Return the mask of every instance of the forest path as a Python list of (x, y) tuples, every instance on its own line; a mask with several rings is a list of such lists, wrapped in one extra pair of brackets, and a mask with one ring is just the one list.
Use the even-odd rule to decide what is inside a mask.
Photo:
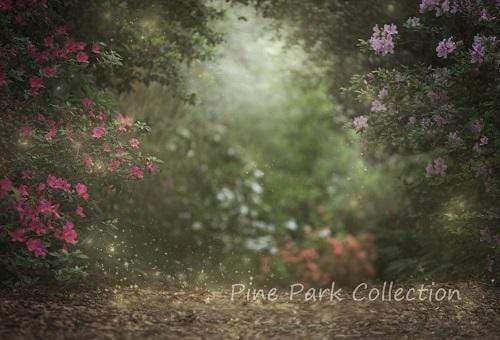
[(469, 337), (500, 338), (500, 318), (498, 302), (491, 290), (477, 285), (470, 287), (461, 285), (462, 300), (450, 302), (354, 302), (347, 292), (343, 301), (305, 302), (301, 300), (289, 304), (285, 296), (277, 302), (248, 302), (241, 298), (231, 303), (230, 292), (205, 292), (174, 291), (158, 289), (80, 289), (69, 291), (38, 289), (7, 291), (0, 291), (0, 339), (107, 339), (222, 338), (342, 338), (431, 338), (435, 337), (456, 338)]

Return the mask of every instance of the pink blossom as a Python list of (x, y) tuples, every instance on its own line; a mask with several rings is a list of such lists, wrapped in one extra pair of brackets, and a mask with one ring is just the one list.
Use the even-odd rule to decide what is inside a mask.
[(385, 105), (379, 100), (378, 99), (373, 101), (372, 100), (371, 107), (371, 111), (373, 112), (377, 112), (386, 111), (387, 109)]
[(18, 187), (18, 191), (22, 198), (23, 197), (27, 197), (29, 196), (28, 187), (27, 185), (23, 184), (22, 184)]
[(44, 87), (43, 83), (43, 79), (37, 76), (32, 76), (30, 79), (30, 85), (31, 89), (33, 92), (37, 92), (42, 88)]
[(362, 115), (361, 115), (354, 118), (353, 123), (355, 130), (358, 132), (368, 127), (368, 119), (366, 116)]
[(0, 180), (0, 192), (8, 192), (12, 190), (13, 186), (12, 182), (9, 178), (5, 177), (4, 178)]
[(25, 230), (21, 228), (19, 228), (9, 233), (11, 238), (11, 241), (14, 242), (25, 242)]
[(118, 114), (116, 118), (116, 120), (118, 124), (118, 131), (122, 132), (126, 132), (133, 124), (133, 119), (130, 117), (126, 116), (122, 114)]
[(140, 141), (136, 138), (131, 138), (129, 141), (129, 145), (134, 149), (138, 149), (140, 145)]
[(5, 12), (9, 10), (11, 8), (12, 4), (12, 0), (0, 0), (0, 10), (1, 12)]
[(6, 75), (2, 72), (0, 72), (0, 87), (2, 87), (8, 84), (8, 81)]
[(62, 235), (61, 235), (63, 240), (67, 243), (70, 244), (75, 244), (76, 242), (77, 237), (77, 233), (74, 229), (74, 225), (70, 220), (66, 221), (63, 227)]
[(437, 47), (436, 48), (437, 56), (441, 58), (447, 58), (449, 54), (451, 54), (456, 49), (456, 45), (454, 41), (453, 43), (452, 36), (451, 38), (445, 39), (439, 42)]
[(373, 32), (372, 36), (369, 41), (372, 50), (374, 50), (377, 54), (381, 55), (394, 54), (394, 48), (393, 35), (396, 35), (398, 33), (396, 25), (392, 24), (390, 25), (384, 25), (384, 29), (380, 29), (378, 25), (373, 28)]
[(92, 137), (99, 139), (103, 137), (104, 136), (106, 132), (106, 128), (103, 125), (99, 125), (101, 126), (95, 127), (92, 131)]
[(26, 243), (27, 249), (35, 254), (36, 257), (44, 257), (47, 255), (47, 251), (44, 244), (41, 240), (37, 239), (29, 239)]
[(86, 63), (90, 62), (88, 60), (88, 55), (84, 52), (78, 52), (76, 56), (76, 60), (81, 63)]
[(23, 138), (27, 139), (32, 135), (33, 129), (31, 126), (22, 126), (21, 129), (21, 133), (23, 137)]
[(58, 35), (65, 35), (67, 34), (67, 30), (65, 26), (60, 26), (55, 29), (55, 33)]
[(88, 168), (92, 168), (94, 166), (94, 162), (92, 158), (89, 154), (85, 153), (84, 155), (83, 153), (82, 160), (83, 164)]
[(121, 161), (119, 159), (115, 158), (111, 159), (108, 165), (108, 171), (113, 172), (115, 172), (120, 167)]
[(472, 44), (472, 49), (470, 50), (471, 62), (472, 63), (483, 64), (486, 52), (486, 51), (482, 37), (476, 36), (474, 38), (473, 46)]
[(81, 100), (82, 103), (85, 108), (90, 109), (94, 104), (94, 103), (91, 99), (87, 98), (85, 98)]
[(27, 179), (32, 179), (33, 175), (33, 172), (30, 170), (24, 170), (20, 173), (22, 174), (22, 179), (26, 180)]
[(57, 73), (57, 69), (54, 67), (45, 67), (42, 69), (42, 73), (45, 77), (50, 78), (56, 77)]
[(142, 180), (144, 177), (144, 173), (142, 169), (139, 166), (135, 165), (131, 167), (129, 171), (132, 176), (139, 180)]
[(83, 218), (87, 216), (85, 215), (83, 207), (79, 206), (78, 205), (75, 211), (75, 214), (78, 216)]
[(146, 167), (150, 173), (154, 174), (155, 173), (159, 170), (158, 169), (157, 165), (151, 162), (148, 162), (146, 165)]
[(86, 201), (89, 199), (89, 195), (87, 190), (87, 186), (86, 185), (81, 183), (77, 183), (75, 187), (77, 194)]
[(71, 184), (62, 178), (59, 178), (55, 176), (51, 175), (49, 175), (47, 181), (48, 186), (53, 189), (60, 189), (67, 192), (71, 191)]
[(426, 172), (428, 177), (430, 176), (437, 175), (444, 176), (446, 172), (447, 168), (447, 166), (442, 158), (438, 158), (433, 161), (426, 166)]
[(96, 42), (92, 44), (92, 48), (91, 49), (94, 54), (100, 54), (101, 52), (101, 45), (98, 43)]
[(57, 134), (57, 128), (56, 126), (52, 126), (49, 130), (44, 136), (47, 141), (53, 140), (56, 136)]
[(39, 203), (39, 205), (37, 209), (38, 212), (46, 216), (48, 216), (52, 215), (57, 218), (61, 218), (58, 212), (59, 205), (57, 204), (53, 204), (48, 200), (44, 198), (42, 198)]

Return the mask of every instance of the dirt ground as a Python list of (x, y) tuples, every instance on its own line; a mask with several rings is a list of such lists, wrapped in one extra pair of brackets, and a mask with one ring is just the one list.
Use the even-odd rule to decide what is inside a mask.
[(265, 338), (287, 339), (292, 338), (392, 338), (396, 339), (415, 338), (500, 338), (500, 319), (498, 295), (493, 289), (480, 285), (469, 286), (462, 283), (459, 287), (462, 297), (461, 301), (443, 302), (416, 301), (412, 302), (354, 301), (346, 291), (344, 301), (305, 302), (301, 300), (289, 303), (285, 294), (276, 302), (248, 302), (244, 297), (231, 302), (229, 291), (179, 291), (156, 288), (98, 288), (88, 289), (81, 287), (66, 290), (37, 288), (0, 291), (0, 339), (119, 339), (212, 338), (216, 339)]

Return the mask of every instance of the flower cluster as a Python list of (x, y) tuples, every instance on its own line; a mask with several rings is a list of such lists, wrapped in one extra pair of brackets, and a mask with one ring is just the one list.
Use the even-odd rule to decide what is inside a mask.
[(11, 217), (11, 222), (3, 226), (2, 231), (8, 234), (11, 242), (24, 248), (38, 257), (46, 257), (49, 247), (54, 251), (60, 249), (66, 249), (70, 245), (76, 244), (78, 235), (73, 220), (85, 218), (84, 208), (80, 205), (89, 199), (89, 195), (86, 184), (78, 183), (73, 186), (65, 179), (50, 174), (44, 182), (33, 171), (25, 170), (16, 176), (15, 181), (7, 177), (0, 180), (0, 197), (2, 201), (1, 207), (3, 212)]
[(93, 182), (106, 175), (119, 175), (123, 179), (143, 179), (146, 173), (156, 172), (155, 158), (146, 156), (141, 152), (139, 133), (149, 129), (143, 124), (137, 123), (130, 117), (112, 111), (100, 100), (102, 96), (91, 76), (97, 64), (108, 62), (104, 56), (108, 53), (99, 42), (83, 42), (73, 38), (68, 27), (60, 25), (59, 19), (54, 19), (51, 5), (46, 1), (5, 1), (0, 1), (0, 19), (4, 25), (2, 34), (5, 38), (0, 49), (0, 130), (8, 132), (1, 135), (0, 152), (2, 156), (2, 178), (0, 182), (0, 243), (7, 246), (1, 248), (25, 256), (45, 257), (50, 252), (55, 252), (77, 244), (78, 236), (93, 215), (92, 208), (97, 202), (97, 197), (88, 194)]
[(393, 37), (398, 33), (396, 25), (392, 24), (389, 25), (385, 24), (382, 30), (377, 24), (373, 29), (373, 33), (370, 39), (370, 43), (371, 49), (375, 51), (378, 54), (382, 55), (393, 54), (394, 52), (394, 44)]
[(360, 279), (373, 276), (374, 272), (372, 263), (374, 256), (369, 235), (362, 235), (358, 237), (348, 234), (343, 237), (337, 237), (325, 236), (324, 229), (316, 233), (313, 233), (306, 238), (307, 242), (311, 246), (302, 246), (293, 241), (286, 242), (280, 249), (275, 257), (264, 257), (261, 261), (261, 274), (267, 279), (273, 266), (285, 265), (288, 271), (289, 278), (297, 279), (311, 286), (329, 286), (332, 281), (348, 284)]

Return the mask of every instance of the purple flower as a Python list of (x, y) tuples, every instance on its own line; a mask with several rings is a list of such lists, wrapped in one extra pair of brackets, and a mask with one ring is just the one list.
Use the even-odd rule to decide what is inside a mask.
[(448, 54), (451, 54), (456, 49), (456, 45), (454, 41), (453, 43), (452, 36), (451, 38), (445, 39), (439, 42), (437, 47), (436, 48), (437, 56), (441, 58), (447, 58)]
[(420, 19), (417, 17), (409, 17), (406, 22), (406, 26), (410, 28), (415, 28), (420, 27)]
[(355, 130), (358, 132), (368, 127), (368, 119), (366, 116), (362, 115), (361, 115), (354, 118), (353, 123)]
[(378, 25), (373, 27), (373, 32), (372, 36), (369, 41), (372, 50), (374, 50), (377, 54), (381, 55), (394, 54), (394, 48), (393, 35), (397, 35), (397, 26), (393, 24), (389, 25), (384, 25), (384, 29), (380, 29)]
[(479, 143), (479, 146), (483, 146), (487, 145), (489, 140), (486, 136), (482, 136)]
[(483, 64), (484, 60), (484, 59), (486, 51), (484, 44), (484, 42), (482, 38), (478, 36), (475, 36), (474, 41), (473, 45), (472, 43), (472, 48), (470, 52), (471, 59), (471, 63)]
[(437, 158), (432, 162), (428, 163), (428, 164), (425, 169), (426, 171), (427, 177), (433, 176), (436, 175), (444, 176), (446, 172), (447, 168), (447, 166), (442, 158)]
[(476, 120), (472, 125), (471, 130), (475, 133), (479, 134), (482, 131), (483, 127), (483, 123), (482, 119), (478, 119), (480, 120)]
[(459, 136), (459, 132), (457, 131), (453, 131), (455, 132), (450, 132), (448, 136), (449, 140), (454, 143), (457, 143), (461, 141), (461, 137)]
[(385, 105), (379, 100), (373, 100), (371, 104), (371, 111), (373, 112), (377, 112), (386, 111), (387, 109)]

